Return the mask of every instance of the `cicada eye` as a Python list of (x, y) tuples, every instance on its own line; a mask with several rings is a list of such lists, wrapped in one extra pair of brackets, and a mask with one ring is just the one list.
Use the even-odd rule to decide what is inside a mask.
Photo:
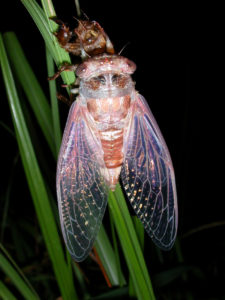
[(126, 84), (128, 80), (127, 76), (120, 74), (113, 74), (112, 77), (112, 84), (117, 87), (121, 88), (125, 88), (124, 87)]
[(100, 82), (103, 86), (106, 82), (106, 80), (104, 76), (103, 75), (99, 75), (99, 76), (93, 78), (94, 80)]
[(121, 78), (121, 75), (119, 74), (115, 74), (113, 75), (112, 76), (112, 82), (115, 83)]
[(87, 87), (93, 90), (96, 90), (100, 88), (100, 86), (105, 85), (106, 83), (106, 78), (102, 75), (98, 75), (100, 76), (96, 76), (89, 79), (86, 83)]

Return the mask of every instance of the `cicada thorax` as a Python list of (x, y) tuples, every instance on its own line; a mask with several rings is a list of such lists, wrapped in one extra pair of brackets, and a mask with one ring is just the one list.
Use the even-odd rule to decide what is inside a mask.
[(129, 122), (130, 112), (133, 97), (135, 92), (134, 85), (130, 75), (135, 69), (135, 65), (126, 58), (113, 55), (104, 54), (104, 55), (97, 56), (88, 60), (78, 67), (77, 74), (81, 80), (80, 83), (79, 98), (87, 107), (90, 119), (90, 125), (93, 129), (100, 142), (103, 153), (103, 158), (107, 172), (104, 171), (104, 177), (110, 189), (114, 190), (119, 178), (124, 158), (124, 153), (123, 149), (124, 143), (124, 132)]

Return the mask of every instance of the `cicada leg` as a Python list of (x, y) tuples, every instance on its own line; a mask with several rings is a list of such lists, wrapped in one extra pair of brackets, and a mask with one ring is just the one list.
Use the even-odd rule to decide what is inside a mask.
[(77, 68), (78, 65), (77, 64), (75, 65), (69, 65), (68, 63), (64, 63), (60, 68), (53, 76), (49, 77), (48, 76), (48, 80), (54, 80), (59, 77), (60, 74), (64, 71), (70, 71), (75, 72)]
[(68, 99), (66, 96), (65, 96), (59, 93), (57, 93), (57, 99), (63, 102), (69, 106), (69, 108), (72, 104), (74, 100), (74, 96), (71, 92), (69, 97)]
[(55, 17), (50, 17), (50, 19), (59, 25), (58, 29), (54, 34), (56, 37), (60, 45), (63, 47), (69, 42), (73, 35), (73, 33), (70, 29), (70, 28), (66, 26), (64, 22), (60, 20)]
[(59, 25), (59, 27), (58, 29), (54, 34), (56, 37), (61, 47), (63, 48), (68, 52), (74, 55), (79, 56), (80, 56), (81, 51), (80, 49), (80, 45), (79, 41), (70, 42), (73, 37), (76, 36), (75, 32), (71, 30), (70, 29), (68, 26), (66, 26), (64, 22), (54, 17), (49, 18)]

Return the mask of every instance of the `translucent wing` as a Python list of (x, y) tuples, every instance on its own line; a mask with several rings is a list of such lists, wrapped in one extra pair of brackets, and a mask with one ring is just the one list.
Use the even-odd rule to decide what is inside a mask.
[(137, 215), (143, 224), (146, 230), (156, 245), (165, 250), (169, 250), (172, 246), (175, 240), (176, 236), (178, 219), (177, 214), (177, 199), (174, 173), (171, 159), (167, 147), (154, 118), (143, 96), (137, 95), (137, 99), (134, 102), (132, 110), (132, 117), (125, 138), (124, 148), (125, 158), (121, 173), (121, 178), (128, 197)]
[(77, 261), (81, 261), (85, 259), (93, 246), (94, 241), (99, 230), (107, 202), (108, 191), (102, 173), (105, 168), (104, 162), (102, 158), (102, 149), (97, 139), (88, 124), (86, 107), (80, 105), (75, 102), (71, 107), (66, 127), (64, 133), (63, 140), (58, 161), (57, 172), (57, 192), (59, 211), (62, 230), (64, 239), (68, 249), (73, 258)]

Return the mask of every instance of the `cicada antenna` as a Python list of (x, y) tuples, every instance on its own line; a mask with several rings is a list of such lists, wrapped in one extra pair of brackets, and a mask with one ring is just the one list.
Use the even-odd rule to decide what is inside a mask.
[(86, 29), (82, 21), (79, 19), (75, 17), (72, 17), (85, 29)]
[(89, 21), (90, 20), (86, 13), (81, 9), (82, 16), (83, 14), (87, 21), (88, 20)]
[(119, 52), (118, 55), (122, 55), (121, 54), (126, 47), (131, 43), (129, 42), (127, 42), (122, 48)]

